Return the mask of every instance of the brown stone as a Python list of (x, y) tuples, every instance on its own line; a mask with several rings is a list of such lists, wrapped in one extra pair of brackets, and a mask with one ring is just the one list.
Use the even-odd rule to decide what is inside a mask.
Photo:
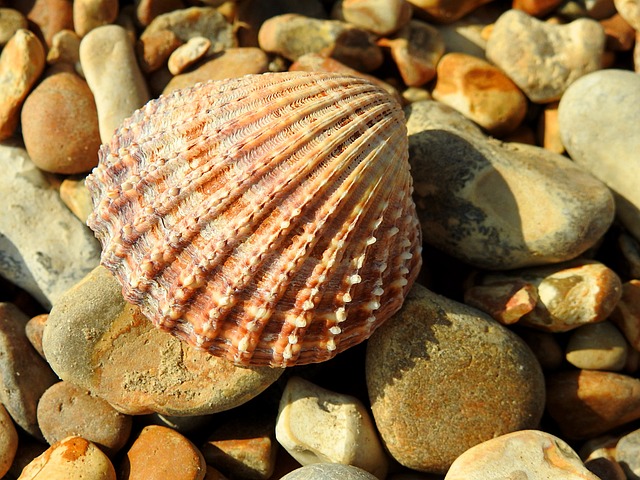
[(507, 325), (515, 323), (524, 315), (532, 311), (538, 300), (538, 296), (537, 289), (530, 283), (520, 280), (510, 282), (506, 281), (493, 283), (489, 285), (475, 285), (465, 290), (464, 295), (464, 303), (481, 310), (487, 313), (501, 323)]
[(27, 29), (28, 27), (27, 19), (18, 11), (10, 8), (2, 8), (0, 3), (0, 47), (3, 47), (19, 29)]
[(614, 51), (627, 51), (634, 47), (636, 33), (633, 27), (618, 13), (609, 18), (599, 21), (604, 30), (606, 37), (606, 49)]
[(417, 15), (437, 23), (449, 23), (459, 19), (476, 9), (482, 5), (488, 3), (493, 0), (408, 0), (415, 8)]
[(136, 3), (136, 17), (139, 23), (144, 26), (148, 25), (159, 15), (175, 10), (181, 9), (185, 6), (183, 0), (138, 0)]
[(617, 325), (624, 334), (630, 345), (636, 350), (640, 350), (640, 280), (634, 279), (622, 284), (622, 295), (611, 316), (612, 321)]
[(47, 46), (51, 46), (53, 36), (58, 32), (64, 29), (73, 30), (73, 0), (27, 0), (15, 2), (16, 8), (22, 12), (35, 25), (36, 31)]
[(0, 404), (0, 477), (3, 477), (9, 470), (12, 464), (16, 454), (18, 446), (18, 434), (11, 418), (5, 408), (5, 407)]
[(543, 17), (552, 12), (562, 4), (564, 0), (513, 0), (512, 4), (512, 8), (524, 11), (526, 13), (532, 16), (539, 17)]
[(119, 12), (119, 4), (118, 0), (74, 0), (73, 5), (73, 20), (75, 31), (81, 38), (94, 28), (114, 22)]
[(183, 42), (178, 38), (176, 34), (169, 30), (159, 30), (144, 36), (146, 37), (140, 39), (137, 51), (137, 55), (142, 71), (148, 73), (156, 71), (165, 65), (170, 56)]
[(206, 472), (206, 464), (201, 452), (185, 437), (179, 433), (167, 427), (152, 425), (146, 427), (142, 430), (129, 449), (121, 467), (121, 477), (130, 480), (203, 480)]
[(42, 337), (44, 330), (48, 314), (41, 314), (31, 318), (27, 323), (25, 327), (25, 333), (29, 341), (39, 354), (44, 358), (44, 352), (42, 348)]

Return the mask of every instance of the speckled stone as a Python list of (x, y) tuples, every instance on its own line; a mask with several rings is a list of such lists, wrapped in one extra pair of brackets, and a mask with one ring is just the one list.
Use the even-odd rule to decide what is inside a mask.
[(583, 75), (601, 68), (601, 58), (604, 50), (605, 40), (604, 30), (597, 21), (585, 17), (564, 25), (556, 25), (541, 21), (521, 11), (511, 9), (502, 14), (493, 27), (486, 48), (486, 58), (505, 72), (523, 91), (533, 102), (542, 103), (558, 100), (570, 84)]
[(137, 437), (129, 449), (120, 469), (122, 478), (129, 480), (203, 480), (206, 472), (206, 464), (201, 452), (185, 437), (179, 433), (167, 427), (152, 425), (144, 428)]
[(566, 349), (566, 360), (576, 367), (582, 369), (616, 371), (620, 371), (625, 367), (627, 360), (628, 345), (622, 333), (610, 322), (606, 321), (583, 326), (575, 330), (569, 338)]
[(121, 449), (128, 440), (132, 425), (132, 418), (118, 412), (107, 402), (97, 397), (92, 396), (85, 390), (79, 388), (69, 382), (61, 381), (48, 388), (40, 398), (37, 409), (37, 415), (38, 423), (47, 442), (51, 445), (69, 436), (77, 435), (96, 444), (102, 450), (111, 457)]
[(476, 480), (521, 478), (531, 480), (600, 480), (585, 467), (577, 453), (563, 440), (546, 432), (535, 430), (524, 430), (503, 435), (480, 444), (468, 450), (454, 461), (444, 480)]
[(0, 404), (0, 477), (3, 477), (9, 470), (12, 464), (16, 454), (19, 440), (17, 431), (12, 420), (4, 406)]
[(115, 470), (108, 457), (94, 444), (78, 436), (71, 436), (53, 445), (25, 467), (18, 480), (67, 480), (72, 479), (95, 480), (116, 480)]
[(637, 135), (636, 126), (640, 120), (640, 112), (636, 107), (640, 102), (640, 75), (631, 71), (608, 69), (586, 75), (578, 80), (567, 89), (559, 104), (559, 122), (560, 134), (567, 151), (574, 162), (586, 169), (610, 187), (616, 194), (617, 214), (624, 225), (636, 239), (640, 239), (640, 190), (635, 179), (640, 178), (640, 157), (636, 154), (640, 149), (640, 136)]
[(371, 406), (378, 430), (389, 453), (401, 464), (415, 470), (444, 474), (456, 458), (471, 447), (496, 436), (518, 430), (537, 427), (544, 408), (544, 381), (540, 367), (532, 352), (520, 338), (481, 312), (433, 293), (416, 283), (400, 311), (379, 328), (369, 340), (366, 358), (366, 376)]
[(305, 466), (297, 469), (285, 475), (281, 480), (377, 480), (377, 477), (364, 470), (353, 466), (330, 463), (321, 463)]
[(409, 159), (414, 180), (414, 197), (426, 242), (472, 265), (489, 269), (510, 269), (569, 260), (576, 257), (595, 244), (607, 230), (613, 220), (614, 204), (611, 193), (606, 186), (567, 158), (535, 146), (512, 143), (502, 143), (483, 135), (478, 126), (450, 107), (434, 101), (425, 101), (412, 104), (405, 108), (409, 138)]
[(231, 409), (258, 395), (281, 375), (283, 370), (268, 367), (254, 368), (240, 368), (224, 360), (193, 348), (167, 333), (155, 328), (136, 308), (123, 300), (119, 284), (105, 268), (98, 267), (63, 296), (51, 310), (43, 338), (44, 352), (49, 362), (60, 378), (75, 384), (106, 400), (122, 413), (139, 414), (156, 412), (171, 415), (203, 415)]

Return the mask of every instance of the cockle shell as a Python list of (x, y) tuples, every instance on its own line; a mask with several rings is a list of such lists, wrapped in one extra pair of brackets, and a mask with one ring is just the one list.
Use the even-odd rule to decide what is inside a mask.
[(103, 245), (102, 262), (120, 280), (126, 300), (137, 305), (155, 325), (212, 354), (228, 358), (239, 365), (287, 366), (323, 361), (368, 338), (378, 326), (399, 309), (421, 266), (421, 233), (414, 206), (404, 116), (398, 103), (379, 87), (363, 79), (347, 75), (299, 72), (261, 74), (201, 84), (153, 100), (122, 123), (109, 144), (100, 147), (100, 163), (86, 180), (95, 208), (87, 222)]

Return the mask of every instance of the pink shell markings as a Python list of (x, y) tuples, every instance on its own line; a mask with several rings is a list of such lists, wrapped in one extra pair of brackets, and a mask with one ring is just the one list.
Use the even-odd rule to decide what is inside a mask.
[(86, 180), (95, 208), (87, 223), (103, 245), (102, 262), (121, 282), (126, 300), (137, 305), (154, 324), (197, 347), (241, 365), (268, 365), (280, 367), (324, 361), (369, 337), (377, 327), (399, 309), (421, 266), (421, 236), (412, 196), (405, 122), (400, 105), (380, 88), (363, 79), (339, 74), (289, 72), (264, 74), (200, 84), (151, 101), (123, 123), (108, 145), (100, 147), (100, 163)]

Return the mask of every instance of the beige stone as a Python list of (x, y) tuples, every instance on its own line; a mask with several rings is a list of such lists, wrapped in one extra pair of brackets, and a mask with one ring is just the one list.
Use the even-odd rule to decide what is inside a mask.
[(26, 18), (17, 10), (9, 8), (0, 8), (0, 47), (4, 47), (13, 35), (20, 29), (28, 29), (28, 23)]
[(47, 54), (47, 63), (51, 65), (62, 63), (69, 64), (75, 66), (79, 64), (79, 56), (80, 38), (73, 30), (61, 30), (54, 35), (52, 39), (52, 44)]
[(76, 32), (80, 37), (84, 37), (88, 32), (95, 28), (114, 22), (118, 14), (119, 8), (119, 4), (118, 0), (74, 0), (73, 5), (73, 16), (74, 28)]
[(180, 74), (199, 60), (203, 58), (209, 49), (211, 44), (210, 40), (204, 37), (193, 37), (184, 44), (174, 50), (168, 60), (168, 67), (170, 72), (174, 75)]
[(84, 183), (84, 178), (77, 179), (68, 177), (62, 181), (59, 191), (61, 199), (74, 215), (85, 224), (89, 215), (93, 210), (93, 207), (90, 195)]
[(402, 28), (411, 19), (412, 9), (410, 3), (405, 0), (340, 0), (334, 4), (332, 12), (333, 18), (351, 23), (356, 26), (370, 31), (378, 35), (388, 35)]
[(627, 363), (627, 343), (624, 337), (612, 323), (605, 321), (598, 323), (585, 325), (573, 331), (568, 341), (566, 353), (567, 361), (578, 368), (596, 370), (621, 371)]

